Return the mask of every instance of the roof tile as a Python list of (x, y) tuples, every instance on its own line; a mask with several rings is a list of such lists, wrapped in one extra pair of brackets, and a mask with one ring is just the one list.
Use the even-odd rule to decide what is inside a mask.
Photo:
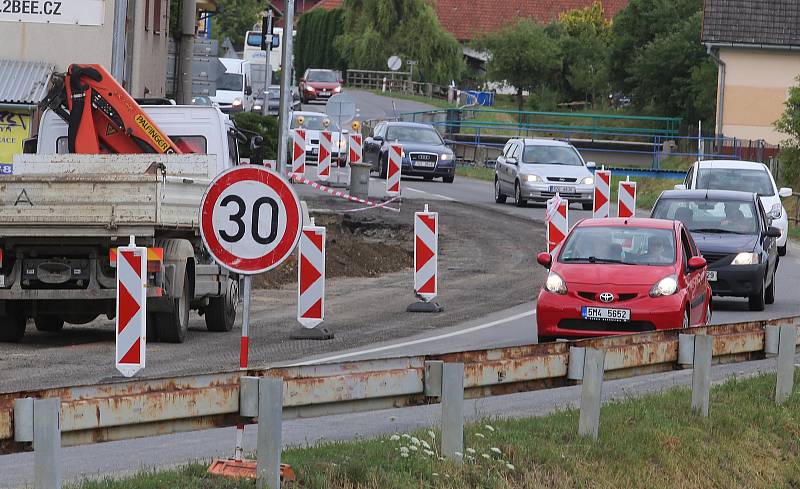
[(757, 45), (800, 46), (800, 3), (796, 0), (704, 0), (703, 26), (701, 36), (702, 41), (708, 43), (737, 43)]

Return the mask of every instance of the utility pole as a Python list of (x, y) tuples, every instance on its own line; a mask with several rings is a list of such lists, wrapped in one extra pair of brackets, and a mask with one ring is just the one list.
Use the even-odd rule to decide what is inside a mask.
[(274, 15), (272, 9), (268, 9), (266, 17), (262, 21), (262, 45), (266, 51), (265, 57), (264, 88), (262, 96), (262, 115), (268, 115), (269, 98), (267, 93), (271, 82), (271, 74), (270, 55), (272, 47)]
[(293, 58), (292, 60), (293, 46), (293, 17), (295, 0), (287, 0), (284, 16), (284, 22), (282, 52), (281, 87), (280, 110), (279, 132), (278, 159), (278, 168), (282, 176), (286, 175), (289, 130), (290, 126), (289, 113), (291, 106), (292, 95), (291, 90), (292, 84)]
[(177, 91), (178, 104), (189, 105), (192, 103), (192, 67), (196, 21), (196, 0), (182, 0), (181, 21), (181, 37), (180, 50), (179, 77)]
[[(112, 57), (111, 72), (112, 76), (118, 83), (123, 84), (124, 79), (125, 51), (126, 40), (125, 36), (126, 28), (127, 6), (127, 0), (116, 0), (114, 7), (114, 20), (112, 50)], [(125, 84), (126, 89), (130, 91), (130, 84)]]

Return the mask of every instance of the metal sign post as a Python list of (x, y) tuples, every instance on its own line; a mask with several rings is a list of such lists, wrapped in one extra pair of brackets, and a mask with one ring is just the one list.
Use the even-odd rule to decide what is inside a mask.
[(289, 113), (292, 103), (292, 95), (291, 91), (293, 76), (293, 38), (292, 31), (294, 11), (294, 0), (287, 0), (284, 15), (284, 29), (282, 52), (281, 80), (280, 119), (279, 129), (280, 134), (278, 148), (278, 167), (280, 175), (285, 176), (287, 163), (287, 150), (290, 124)]
[(273, 17), (274, 15), (272, 9), (267, 9), (267, 15), (264, 19), (267, 28), (262, 43), (262, 48), (265, 48), (266, 53), (265, 58), (264, 90), (262, 96), (262, 115), (268, 115), (268, 103), (269, 105), (268, 92), (271, 81), (270, 56), (272, 48), (272, 33)]
[[(345, 160), (349, 152), (349, 145), (345, 144), (343, 149), (341, 143), (344, 139), (344, 135), (342, 129), (343, 125), (351, 122), (356, 117), (356, 105), (354, 99), (347, 94), (340, 93), (331, 97), (326, 104), (325, 112), (332, 118), (336, 119), (338, 124), (338, 139), (336, 143), (340, 161), (342, 158), (342, 152), (345, 151)], [(336, 167), (336, 181), (329, 184), (332, 186), (341, 186), (340, 179), (341, 168), (337, 160)]]

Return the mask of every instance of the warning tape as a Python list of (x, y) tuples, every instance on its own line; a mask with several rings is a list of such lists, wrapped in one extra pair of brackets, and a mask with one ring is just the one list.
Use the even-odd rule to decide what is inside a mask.
[(398, 200), (399, 196), (388, 200), (384, 202), (378, 203), (352, 196), (344, 192), (335, 190), (329, 187), (317, 183), (302, 176), (297, 175), (292, 178), (294, 182), (300, 183), (308, 185), (317, 190), (325, 192), (333, 196), (354, 202), (365, 204), (367, 207), (355, 209), (344, 210), (344, 212), (354, 212), (377, 208), (381, 208), (395, 212), (400, 212), (400, 208), (389, 207), (386, 205), (394, 201)]

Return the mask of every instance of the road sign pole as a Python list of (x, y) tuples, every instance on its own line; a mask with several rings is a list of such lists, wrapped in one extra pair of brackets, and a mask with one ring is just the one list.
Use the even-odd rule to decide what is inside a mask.
[(270, 54), (272, 47), (272, 35), (273, 13), (272, 9), (268, 9), (267, 14), (267, 33), (264, 40), (266, 43), (265, 55), (264, 88), (264, 92), (262, 96), (262, 115), (268, 115), (268, 107), (269, 103), (268, 92), (271, 81)]
[[(249, 347), (249, 330), (250, 314), (251, 292), (251, 276), (247, 274), (244, 278), (243, 293), (243, 314), (242, 331), (240, 345), (240, 370), (246, 371), (248, 367)], [(235, 461), (241, 461), (243, 457), (243, 450), (244, 428), (244, 424), (238, 424), (236, 431), (236, 442), (234, 456)]]
[(292, 48), (293, 40), (292, 31), (295, 0), (287, 0), (284, 15), (284, 30), (282, 50), (281, 77), (280, 124), (280, 135), (278, 143), (278, 171), (281, 176), (286, 176), (287, 158), (288, 151), (287, 149), (290, 125), (289, 114), (292, 97), (291, 93), (293, 64), (292, 59)]

